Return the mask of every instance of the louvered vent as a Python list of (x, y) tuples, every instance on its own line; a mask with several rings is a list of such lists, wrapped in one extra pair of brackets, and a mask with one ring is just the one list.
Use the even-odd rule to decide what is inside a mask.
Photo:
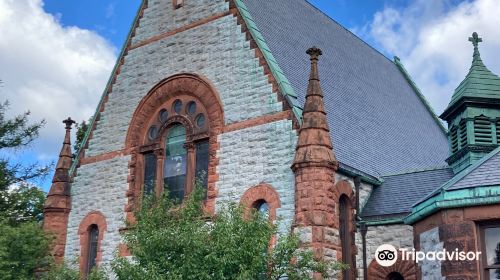
[(451, 147), (452, 153), (456, 153), (454, 152), (458, 151), (458, 138), (457, 131), (456, 127), (453, 127), (450, 131), (450, 135)]
[(498, 121), (497, 119), (496, 126), (496, 135), (497, 143), (500, 144), (500, 118)]
[(466, 146), (467, 144), (467, 132), (466, 121), (464, 120), (462, 120), (459, 125), (460, 144), (460, 145), (462, 148)]
[(474, 132), (475, 140), (476, 144), (491, 144), (492, 142), (492, 137), (491, 124), (489, 120), (485, 118), (476, 118), (474, 122)]

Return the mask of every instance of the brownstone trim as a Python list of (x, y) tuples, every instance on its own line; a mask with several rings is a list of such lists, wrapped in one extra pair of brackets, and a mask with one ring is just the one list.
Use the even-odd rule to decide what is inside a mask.
[(225, 12), (216, 14), (211, 16), (191, 23), (184, 26), (171, 31), (166, 32), (152, 37), (148, 39), (142, 41), (130, 47), (129, 49), (132, 50), (149, 44), (174, 35), (178, 33), (183, 32), (207, 23), (221, 18), (232, 14), (228, 11)]
[(387, 280), (389, 275), (394, 272), (398, 273), (406, 280), (416, 280), (416, 266), (414, 262), (407, 260), (402, 262), (402, 257), (400, 251), (398, 254), (398, 259), (395, 264), (389, 267), (385, 267), (381, 266), (377, 263), (375, 259), (372, 260), (368, 268), (368, 280)]
[(275, 189), (271, 185), (264, 183), (258, 185), (250, 188), (245, 191), (239, 203), (244, 206), (248, 214), (250, 210), (255, 207), (257, 202), (264, 200), (269, 206), (269, 216), (270, 220), (276, 220), (277, 217), (276, 214), (277, 209), (281, 207), (279, 195)]
[(98, 247), (96, 261), (96, 265), (99, 265), (99, 263), (102, 259), (102, 241), (105, 233), (107, 229), (107, 225), (105, 217), (101, 212), (97, 211), (92, 211), (82, 220), (79, 226), (78, 232), (80, 243), (80, 271), (83, 273), (87, 272), (85, 268), (88, 261), (89, 234), (89, 230), (92, 225), (96, 225), (99, 231), (98, 242)]
[(348, 263), (350, 267), (348, 271), (350, 275), (350, 279), (355, 279), (357, 270), (356, 267), (356, 263), (357, 247), (355, 243), (355, 238), (356, 226), (354, 216), (355, 218), (355, 194), (351, 185), (348, 180), (343, 180), (336, 183), (333, 188), (337, 196), (336, 215), (337, 223), (339, 231), (339, 248), (337, 251), (337, 260), (343, 260), (344, 249), (342, 246), (342, 241), (340, 238), (341, 233), (340, 232), (341, 228), (340, 217), (340, 201), (342, 197), (345, 197), (348, 203), (348, 209), (347, 218), (349, 222), (348, 225), (349, 243), (350, 259)]
[(184, 96), (190, 96), (198, 101), (198, 104), (203, 107), (206, 113), (206, 121), (208, 129), (207, 135), (209, 142), (209, 165), (207, 177), (208, 183), (207, 198), (205, 205), (207, 212), (213, 213), (215, 209), (215, 199), (217, 195), (215, 184), (218, 180), (218, 175), (216, 171), (218, 160), (216, 153), (219, 148), (218, 137), (223, 131), (224, 123), (224, 112), (220, 96), (213, 85), (206, 79), (199, 75), (187, 73), (183, 73), (175, 75), (163, 80), (150, 90), (148, 94), (142, 99), (135, 111), (128, 129), (125, 144), (125, 149), (130, 151), (131, 159), (129, 165), (130, 174), (128, 179), (129, 189), (126, 194), (128, 198), (128, 202), (125, 208), (128, 221), (133, 221), (133, 211), (139, 205), (142, 191), (142, 183), (143, 164), (141, 152), (141, 147), (145, 145), (150, 145), (146, 137), (149, 126), (155, 119), (158, 112), (166, 104)]
[[(244, 20), (236, 6), (233, 0), (228, 0), (230, 5), (230, 12), (237, 19), (237, 23), (241, 26), (241, 30), (245, 35), (247, 40), (250, 44), (250, 48), (255, 50), (255, 56), (259, 61), (259, 65), (263, 67), (264, 71), (264, 74), (268, 77), (268, 81), (272, 88), (273, 93), (277, 93), (278, 101), (282, 102), (283, 111), (291, 110), (290, 106), (279, 89), (279, 85), (273, 75), (271, 69), (268, 64), (262, 52), (259, 48), (256, 42), (248, 28)], [(299, 129), (299, 123), (292, 113), (291, 118), (293, 121), (293, 129)]]
[(248, 128), (265, 124), (282, 120), (291, 119), (292, 115), (290, 110), (289, 110), (267, 115), (251, 119), (230, 124), (226, 125), (224, 128), (224, 133), (235, 131)]
[(123, 150), (114, 151), (97, 155), (95, 156), (83, 158), (80, 161), (80, 165), (83, 165), (95, 163), (120, 157), (128, 155), (131, 152), (123, 148)]

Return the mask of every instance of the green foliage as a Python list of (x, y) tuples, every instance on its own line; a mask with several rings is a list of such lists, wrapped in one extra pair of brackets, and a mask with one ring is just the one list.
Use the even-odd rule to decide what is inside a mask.
[[(36, 164), (26, 166), (18, 163), (14, 163), (6, 158), (0, 158), (0, 280), (15, 279), (33, 279), (35, 270), (48, 268), (52, 259), (48, 255), (51, 239), (44, 234), (40, 221), (42, 217), (45, 193), (28, 182), (42, 178), (49, 172), (49, 166), (41, 167)], [(3, 156), (12, 151), (16, 152), (26, 147), (35, 140), (44, 122), (29, 124), (28, 120), (29, 112), (23, 114), (7, 120), (5, 114), (8, 107), (8, 102), (0, 103), (0, 151)]]
[(79, 270), (73, 267), (78, 267), (78, 263), (76, 262), (70, 266), (66, 263), (59, 265), (53, 266), (50, 271), (47, 272), (42, 275), (41, 280), (79, 280), (83, 279), (90, 280), (106, 280), (110, 278), (107, 275), (105, 270), (98, 268), (94, 268), (89, 275), (85, 278), (83, 274)]
[(45, 193), (37, 187), (22, 182), (18, 187), (12, 188), (8, 191), (4, 192), (0, 192), (0, 220), (8, 221), (11, 225), (32, 221), (41, 221), (43, 217), (43, 206), (45, 199)]
[[(49, 166), (39, 166), (37, 163), (26, 166), (18, 163), (14, 163), (5, 158), (0, 158), (0, 220), (7, 220), (11, 223), (17, 223), (27, 221), (39, 220), (41, 217), (44, 193), (36, 187), (30, 186), (28, 182), (45, 177), (49, 170)], [(29, 124), (28, 119), (29, 111), (12, 119), (5, 119), (5, 113), (9, 106), (8, 102), (0, 103), (0, 151), (17, 151), (29, 145), (35, 140), (39, 133), (39, 129), (44, 125), (44, 121), (34, 124)], [(12, 187), (17, 185), (17, 189)]]
[(33, 279), (35, 269), (42, 269), (48, 266), (50, 262), (48, 255), (50, 240), (46, 237), (40, 224), (35, 222), (26, 222), (15, 225), (11, 225), (5, 222), (0, 222), (0, 280), (15, 279)]
[(86, 132), (88, 129), (88, 125), (86, 121), (82, 121), (79, 125), (78, 122), (75, 127), (76, 129), (76, 140), (74, 144), (73, 149), (75, 153), (79, 150), (80, 146), (82, 143), (84, 139)]
[(235, 204), (227, 204), (220, 209), (215, 217), (207, 217), (203, 211), (202, 203), (203, 193), (199, 187), (181, 206), (164, 194), (161, 198), (148, 197), (144, 199), (142, 209), (135, 214), (136, 222), (123, 237), (135, 260), (131, 262), (124, 258), (118, 258), (113, 264), (113, 269), (119, 280), (146, 279), (285, 279), (285, 275), (290, 279), (312, 279), (312, 271), (325, 275), (329, 272), (342, 268), (336, 263), (315, 261), (311, 252), (307, 250), (299, 250), (299, 240), (294, 234), (282, 235), (273, 250), (269, 250), (270, 240), (277, 232), (277, 227), (256, 211), (245, 214), (243, 209)]

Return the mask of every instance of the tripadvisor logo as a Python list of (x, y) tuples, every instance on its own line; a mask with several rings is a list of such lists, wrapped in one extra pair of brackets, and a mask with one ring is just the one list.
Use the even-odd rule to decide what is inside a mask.
[(378, 264), (384, 267), (388, 267), (393, 265), (396, 263), (397, 259), (397, 251), (395, 247), (389, 244), (384, 244), (380, 246), (376, 250), (375, 254), (375, 258)]
[(375, 255), (375, 259), (380, 266), (387, 267), (394, 265), (400, 256), (402, 261), (410, 260), (418, 263), (422, 261), (446, 261), (444, 260), (453, 261), (476, 261), (480, 259), (481, 252), (474, 252), (470, 251), (468, 252), (460, 251), (457, 249), (450, 251), (444, 249), (437, 251), (429, 251), (425, 252), (421, 251), (417, 251), (414, 249), (399, 248), (398, 251), (393, 245), (387, 244), (383, 244), (377, 248)]

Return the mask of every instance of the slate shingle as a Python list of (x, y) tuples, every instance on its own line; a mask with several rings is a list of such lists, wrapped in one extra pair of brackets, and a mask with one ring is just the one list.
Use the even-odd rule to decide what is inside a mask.
[(412, 205), (422, 198), (440, 187), (452, 178), (454, 174), (450, 168), (437, 169), (417, 172), (383, 177), (384, 181), (382, 185), (375, 188), (363, 209), (361, 215), (363, 218), (369, 220), (370, 217), (379, 216), (410, 213)]
[(394, 63), (368, 45), (353, 34), (304, 0), (245, 0), (244, 2), (277, 61), (298, 95), (299, 104), (303, 104), (306, 91), (310, 64), (305, 51), (312, 46), (318, 46), (324, 51), (319, 63), (319, 68), (334, 148), (338, 160), (342, 163), (376, 177), (386, 174), (391, 174), (443, 165), (448, 153), (448, 144), (445, 134), (435, 122), (432, 115), (411, 87)]

